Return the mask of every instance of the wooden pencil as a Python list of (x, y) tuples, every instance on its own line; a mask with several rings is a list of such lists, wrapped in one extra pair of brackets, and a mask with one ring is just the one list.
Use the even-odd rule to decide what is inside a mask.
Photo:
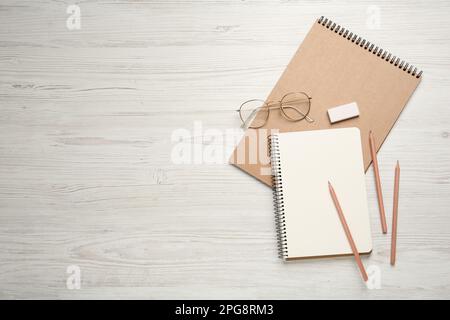
[(375, 143), (375, 139), (373, 134), (371, 130), (369, 133), (369, 142), (374, 171), (378, 202), (381, 222), (382, 230), (382, 231), (385, 235), (387, 232), (387, 228), (386, 217), (385, 213), (383, 197), (382, 192), (381, 181), (380, 177), (378, 164)]
[(347, 238), (351, 248), (357, 264), (362, 276), (363, 279), (366, 283), (368, 280), (368, 276), (365, 269), (363, 265), (358, 251), (355, 243), (352, 236), (341, 207), (336, 194), (330, 182), (328, 182), (329, 190), (337, 211), (340, 220)]
[(395, 170), (394, 192), (393, 201), (392, 227), (391, 244), (391, 253), (390, 262), (394, 267), (396, 260), (396, 249), (397, 235), (398, 213), (399, 191), (400, 169), (399, 163), (397, 160), (397, 164)]

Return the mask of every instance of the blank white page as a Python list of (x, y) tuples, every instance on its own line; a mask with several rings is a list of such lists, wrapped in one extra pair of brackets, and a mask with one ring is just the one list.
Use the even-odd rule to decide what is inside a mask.
[(349, 254), (352, 252), (329, 192), (328, 181), (332, 183), (340, 203), (357, 248), (360, 253), (369, 253), (372, 249), (372, 244), (367, 201), (360, 132), (358, 128), (336, 129), (280, 133), (278, 138), (279, 143), (281, 174), (285, 214), (287, 253), (287, 259), (295, 258)]

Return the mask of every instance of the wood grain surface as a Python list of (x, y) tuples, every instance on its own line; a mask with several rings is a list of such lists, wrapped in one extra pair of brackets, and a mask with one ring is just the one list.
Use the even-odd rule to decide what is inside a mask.
[[(163, 298), (189, 299), (200, 298), (296, 299), (311, 298), (377, 299), (382, 298), (450, 298), (450, 117), (449, 98), (450, 52), (449, 1), (278, 1), (34, 1), (2, 0), (0, 4), (0, 299), (33, 298), (136, 298), (140, 299)], [(389, 266), (390, 235), (381, 235), (372, 168), (366, 175), (375, 251), (362, 262), (381, 271), (381, 289), (365, 288), (352, 257), (300, 261), (284, 265), (277, 257), (271, 190), (224, 161), (214, 164), (178, 164), (173, 162), (173, 133), (184, 128), (193, 134), (186, 144), (202, 148), (221, 143), (223, 133), (240, 127), (236, 109), (244, 99), (265, 98), (316, 18), (325, 15), (424, 70), (423, 80), (378, 154), (388, 221), (390, 226), (395, 163), (398, 159), (402, 167), (396, 267)], [(67, 7), (74, 2), (81, 8), (81, 29), (67, 29)], [(68, 289), (66, 269), (73, 264), (81, 269), (81, 289)], [(379, 26), (370, 23), (375, 11)]]

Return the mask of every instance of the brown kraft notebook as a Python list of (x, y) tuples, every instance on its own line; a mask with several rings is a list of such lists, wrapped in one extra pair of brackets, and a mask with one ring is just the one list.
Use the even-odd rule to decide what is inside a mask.
[[(270, 129), (277, 129), (281, 132), (286, 132), (349, 127), (360, 128), (365, 171), (371, 162), (368, 134), (372, 129), (377, 141), (376, 149), (379, 149), (412, 94), (420, 82), (422, 73), (410, 64), (328, 19), (321, 17), (314, 24), (268, 97), (266, 101), (279, 101), (285, 93), (302, 91), (312, 97), (309, 116), (315, 120), (312, 124), (306, 121), (294, 122), (286, 121), (278, 110), (272, 111), (266, 124), (261, 129), (248, 129), (231, 156), (230, 162), (266, 184), (271, 185), (271, 170), (267, 147), (268, 137), (271, 133)], [(359, 117), (333, 124), (328, 120), (327, 109), (352, 102), (356, 102), (359, 108)]]

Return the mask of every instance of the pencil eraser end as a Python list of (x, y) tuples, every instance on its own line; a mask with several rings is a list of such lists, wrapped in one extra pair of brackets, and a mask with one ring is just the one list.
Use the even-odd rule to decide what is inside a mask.
[(349, 119), (354, 118), (359, 116), (359, 110), (357, 105), (355, 101), (351, 103), (347, 104), (328, 109), (328, 113), (329, 119), (332, 124), (338, 122)]

